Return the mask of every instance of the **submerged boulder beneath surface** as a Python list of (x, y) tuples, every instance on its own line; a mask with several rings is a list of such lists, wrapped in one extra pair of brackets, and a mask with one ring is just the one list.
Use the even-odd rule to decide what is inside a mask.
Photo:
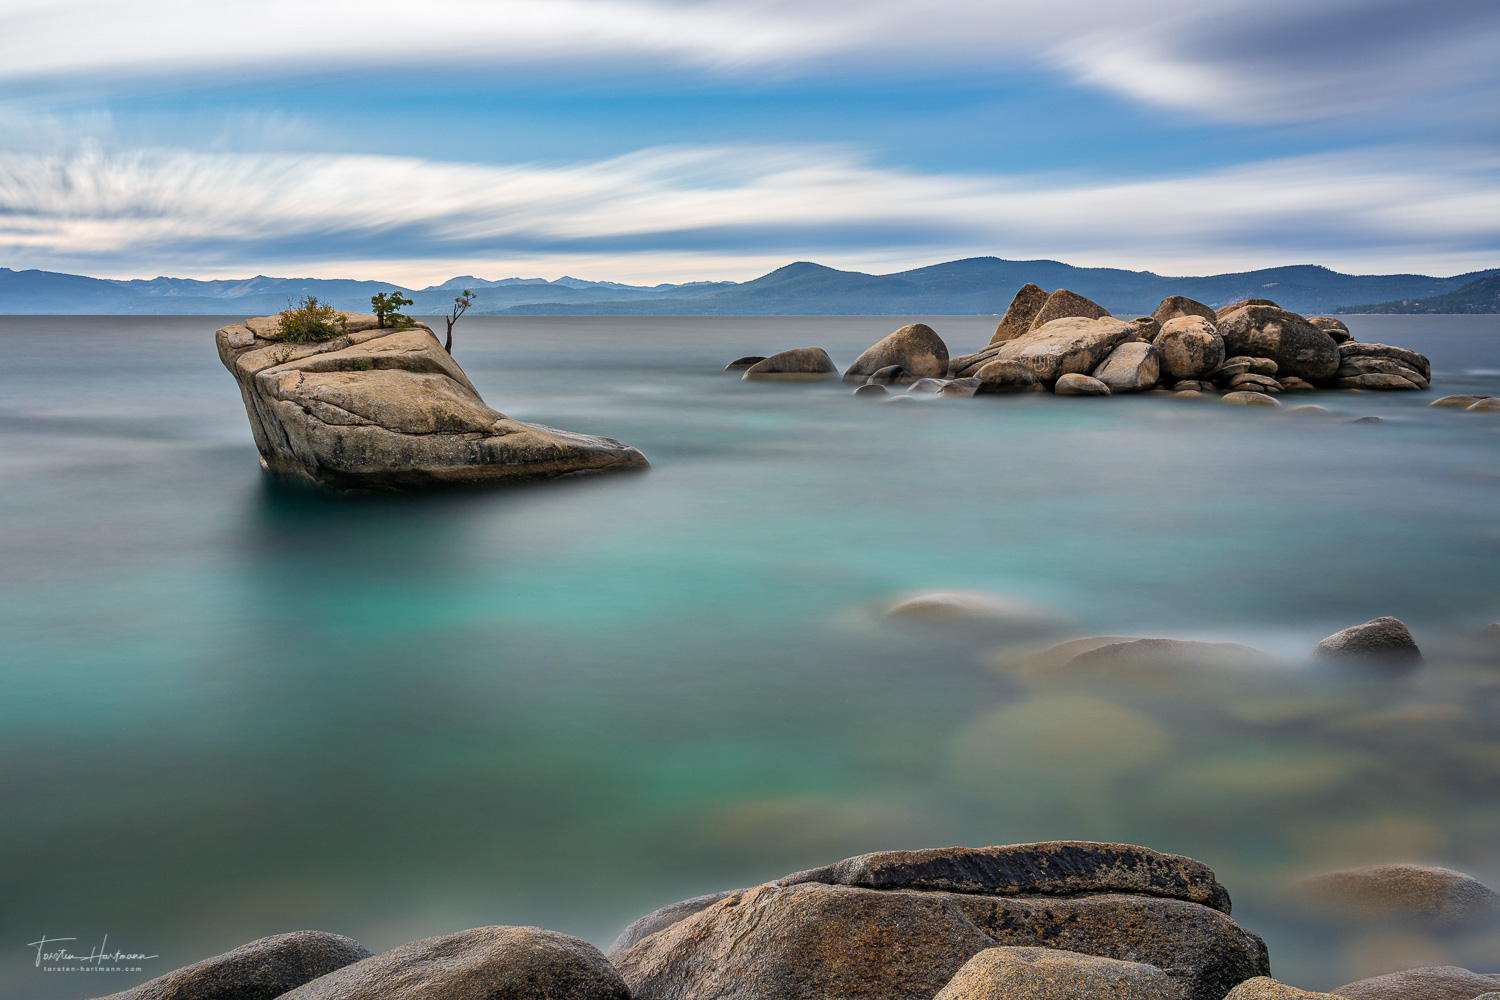
[(107, 1000), (268, 1000), (285, 995), (303, 984), (370, 957), (370, 952), (348, 937), (319, 931), (302, 931), (266, 937), (174, 971), (129, 990), (110, 995)]
[(844, 375), (845, 381), (864, 381), (879, 370), (898, 365), (912, 375), (919, 377), (939, 377), (947, 372), (949, 357), (946, 345), (932, 328), (922, 323), (913, 323), (899, 328), (866, 350), (849, 366)]
[(725, 367), (724, 371), (743, 371), (762, 361), (766, 360), (765, 356), (744, 356), (731, 362)]
[(1000, 947), (983, 950), (966, 963), (933, 1000), (1182, 1000), (1176, 983), (1155, 966), (1048, 948)]
[(822, 348), (801, 348), (781, 352), (768, 357), (745, 370), (742, 379), (817, 379), (837, 377), (838, 371), (828, 354)]
[(1269, 305), (1247, 305), (1220, 316), (1218, 330), (1228, 354), (1270, 358), (1275, 361), (1279, 373), (1314, 381), (1330, 378), (1337, 371), (1341, 359), (1339, 347), (1329, 335), (1295, 313)]
[(1014, 339), (1030, 330), (1037, 315), (1046, 303), (1049, 296), (1047, 292), (1033, 283), (1027, 283), (1015, 295), (990, 340), (988, 344), (993, 345)]
[(1333, 994), (1346, 1000), (1473, 1000), (1487, 992), (1500, 991), (1500, 974), (1480, 974), (1455, 966), (1416, 968), (1363, 980), (1336, 988)]
[(419, 324), (400, 329), (376, 329), (374, 317), (351, 316), (342, 335), (323, 341), (308, 343), (278, 342), (277, 317), (260, 317), (216, 332), (218, 354), (239, 385), (263, 468), (276, 475), (311, 484), (347, 490), (407, 490), (495, 483), (645, 468), (649, 465), (640, 451), (614, 440), (513, 420), (487, 406), (462, 371), (427, 327)]
[(1500, 917), (1500, 894), (1472, 876), (1446, 868), (1411, 864), (1388, 864), (1333, 872), (1303, 880), (1296, 887), (1298, 895), (1310, 906), (1351, 917), (1375, 919), (1405, 917), (1443, 926), (1455, 926)]
[(770, 1000), (790, 996), (930, 999), (977, 955), (998, 946), (1051, 949), (1060, 958), (1067, 953), (1155, 965), (1184, 1000), (1218, 1000), (1240, 981), (1269, 972), (1264, 944), (1228, 917), (1228, 895), (1201, 863), (1128, 845), (1063, 842), (1005, 847), (878, 852), (733, 893), (640, 939), (612, 957), (636, 1000), (695, 1000), (732, 995), (741, 1000)]
[(1456, 394), (1443, 397), (1431, 402), (1427, 406), (1438, 407), (1468, 408), (1476, 403), (1494, 398), (1487, 395), (1465, 394)]
[(525, 1000), (630, 1000), (629, 990), (607, 958), (593, 946), (577, 938), (534, 927), (495, 927), (478, 928), (409, 943), (323, 976), (283, 995), (280, 1000)]
[(1410, 632), (1402, 621), (1386, 615), (1340, 631), (1321, 640), (1314, 649), (1313, 656), (1319, 659), (1376, 661), (1391, 664), (1414, 664), (1422, 661), (1422, 655)]

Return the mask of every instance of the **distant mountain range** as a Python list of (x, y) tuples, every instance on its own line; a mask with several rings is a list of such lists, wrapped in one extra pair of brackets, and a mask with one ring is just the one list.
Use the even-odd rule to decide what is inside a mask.
[(1411, 314), (1500, 314), (1500, 274), (1493, 273), (1469, 283), (1454, 291), (1428, 298), (1396, 300), (1372, 305), (1350, 307), (1339, 311), (1356, 313)]
[[(698, 282), (641, 286), (564, 277), (553, 281), (537, 278), (481, 279), (465, 275), (420, 290), (374, 281), (258, 277), (222, 280), (168, 278), (113, 280), (33, 270), (0, 269), (0, 314), (160, 314), (257, 315), (273, 313), (308, 294), (353, 311), (368, 311), (371, 294), (400, 290), (415, 302), (406, 312), (423, 316), (445, 312), (456, 292), (469, 287), (479, 294), (473, 314), (579, 315), (803, 315), (1002, 314), (1019, 286), (1032, 281), (1049, 290), (1065, 287), (1091, 298), (1118, 315), (1148, 313), (1167, 295), (1183, 295), (1216, 306), (1247, 298), (1269, 298), (1300, 313), (1354, 311), (1356, 303), (1385, 302), (1383, 306), (1360, 306), (1357, 311), (1498, 311), (1494, 282), (1500, 269), (1446, 277), (1415, 275), (1346, 275), (1320, 266), (1300, 265), (1202, 277), (1167, 277), (1144, 271), (1077, 267), (1051, 260), (1013, 261), (983, 256), (885, 275), (843, 271), (808, 262), (793, 263), (747, 282)], [(1415, 308), (1447, 301), (1455, 308)]]

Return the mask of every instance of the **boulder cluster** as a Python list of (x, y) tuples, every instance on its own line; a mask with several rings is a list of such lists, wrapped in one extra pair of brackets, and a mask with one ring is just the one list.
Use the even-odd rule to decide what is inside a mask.
[[(908, 393), (927, 391), (950, 395), (1052, 391), (1059, 395), (1100, 396), (1159, 390), (1190, 398), (1217, 392), (1225, 402), (1276, 406), (1279, 393), (1319, 389), (1404, 390), (1428, 388), (1432, 372), (1427, 357), (1404, 348), (1355, 342), (1344, 322), (1332, 317), (1304, 317), (1263, 299), (1247, 299), (1218, 309), (1178, 295), (1165, 299), (1151, 315), (1125, 320), (1109, 315), (1101, 305), (1063, 288), (1049, 294), (1032, 283), (1018, 291), (986, 347), (975, 353), (950, 358), (946, 344), (932, 328), (920, 322), (904, 326), (869, 348), (842, 374), (845, 381), (860, 383), (856, 395), (885, 395), (892, 385), (911, 385)], [(822, 348), (802, 348), (770, 356), (740, 358), (725, 369), (745, 372), (743, 378), (836, 378), (839, 370)]]
[[(688, 899), (648, 914), (626, 927), (606, 954), (577, 938), (533, 927), (483, 927), (413, 942), (374, 956), (351, 939), (312, 930), (266, 938), (154, 979), (106, 1000), (620, 1000), (784, 1000), (1272, 1000), (1313, 997), (1353, 1000), (1471, 998), (1500, 987), (1500, 978), (1453, 967), (1417, 969), (1343, 986), (1333, 994), (1309, 993), (1273, 980), (1263, 940), (1231, 919), (1229, 895), (1208, 867), (1191, 859), (1118, 843), (1050, 842), (1024, 845), (876, 852), (794, 874), (761, 885)], [(1309, 892), (1374, 905), (1409, 902), (1448, 913), (1494, 905), (1495, 894), (1468, 877), (1438, 869), (1409, 872), (1380, 870), (1331, 875), (1331, 893), (1315, 882)]]

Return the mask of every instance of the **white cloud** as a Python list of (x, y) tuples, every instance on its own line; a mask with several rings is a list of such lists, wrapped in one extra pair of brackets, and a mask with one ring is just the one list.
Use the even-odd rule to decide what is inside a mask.
[(301, 273), (337, 266), (350, 275), (402, 266), (436, 275), (504, 265), (527, 272), (591, 268), (589, 276), (684, 281), (803, 257), (859, 266), (915, 264), (973, 254), (1060, 260), (1198, 274), (1275, 263), (1323, 263), (1345, 270), (1459, 271), (1494, 265), (1500, 254), (1500, 161), (1454, 165), (1438, 150), (1419, 160), (1386, 149), (1280, 159), (1219, 170), (1125, 181), (1079, 177), (929, 174), (872, 165), (849, 151), (826, 147), (673, 147), (584, 164), (492, 166), (368, 155), (265, 155), (146, 150), (116, 155), (93, 150), (66, 156), (0, 154), (0, 252), (9, 264), (122, 275), (263, 270), (276, 261)]
[(297, 75), (337, 70), (389, 73), (560, 60), (587, 72), (602, 59), (655, 68), (665, 64), (737, 72), (815, 73), (848, 68), (884, 76), (990, 70), (998, 66), (1047, 67), (1137, 100), (1238, 120), (1304, 119), (1375, 109), (1388, 120), (1442, 99), (1465, 106), (1471, 121), (1487, 114), (1500, 77), (1500, 5), (1487, 0), (1186, 0), (870, 0), (856, 5), (838, 0), (432, 0), (417, 5), (400, 0), (225, 0), (210, 4), (189, 0), (2, 0), (6, 29), (0, 36), (0, 80), (150, 73), (214, 80), (245, 72)]

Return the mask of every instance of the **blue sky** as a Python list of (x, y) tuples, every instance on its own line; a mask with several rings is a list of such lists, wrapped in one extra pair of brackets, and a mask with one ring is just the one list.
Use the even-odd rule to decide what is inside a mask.
[(645, 282), (750, 277), (797, 258), (880, 272), (980, 254), (1193, 274), (1289, 263), (1322, 263), (1345, 271), (1455, 273), (1500, 265), (1500, 10), (1495, 0), (1209, 0), (833, 2), (578, 0), (386, 2), (0, 0), (0, 264), (124, 277), (272, 274), (384, 278), (418, 286), (456, 274), (584, 277)]

